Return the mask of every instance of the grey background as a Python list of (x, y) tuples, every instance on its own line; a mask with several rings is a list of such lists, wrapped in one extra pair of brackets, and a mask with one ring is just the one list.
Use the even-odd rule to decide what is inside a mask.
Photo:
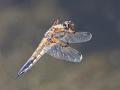
[[(3, 90), (119, 90), (120, 88), (120, 71), (119, 73), (120, 67), (120, 1), (118, 0), (60, 0), (0, 0), (0, 89)], [(34, 51), (39, 43), (43, 36), (43, 35), (52, 24), (52, 23), (55, 18), (59, 18), (63, 21), (66, 20), (71, 20), (75, 23), (76, 31), (87, 31), (92, 33), (93, 37), (91, 41), (86, 43), (80, 44), (75, 44), (71, 46), (80, 51), (81, 51), (84, 57), (82, 63), (74, 63), (66, 62), (61, 60), (57, 60), (49, 55), (44, 55), (34, 67), (27, 73), (22, 77), (18, 79), (15, 78), (20, 67), (24, 64)]]

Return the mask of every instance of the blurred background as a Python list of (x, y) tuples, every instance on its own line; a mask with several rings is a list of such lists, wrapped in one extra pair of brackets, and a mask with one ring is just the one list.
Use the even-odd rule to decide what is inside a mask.
[[(0, 0), (0, 89), (3, 90), (120, 90), (120, 4), (119, 0), (65, 0), (7, 0)], [(80, 63), (74, 63), (66, 62), (62, 60), (58, 60), (48, 55), (44, 55), (34, 67), (22, 77), (17, 79), (16, 78), (17, 73), (20, 68), (27, 60), (32, 54), (36, 48), (43, 36), (43, 35), (52, 24), (53, 20), (59, 17), (62, 21), (66, 20), (70, 20), (75, 23), (76, 31), (85, 31), (90, 32), (94, 35), (90, 42), (79, 44), (70, 45), (84, 54), (83, 55), (83, 61)]]

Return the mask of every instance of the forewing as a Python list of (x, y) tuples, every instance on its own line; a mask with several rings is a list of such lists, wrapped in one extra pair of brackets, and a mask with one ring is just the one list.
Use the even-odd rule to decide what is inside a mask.
[(58, 59), (61, 59), (66, 61), (75, 62), (80, 62), (82, 59), (82, 54), (80, 53), (76, 50), (68, 46), (69, 47), (62, 47), (58, 44), (57, 44), (53, 46), (52, 46), (50, 50), (48, 50), (47, 54), (48, 54)]
[(66, 33), (66, 35), (62, 38), (61, 39), (62, 41), (70, 43), (80, 43), (89, 41), (92, 37), (92, 34), (89, 32), (77, 32), (73, 33), (72, 34), (70, 33)]

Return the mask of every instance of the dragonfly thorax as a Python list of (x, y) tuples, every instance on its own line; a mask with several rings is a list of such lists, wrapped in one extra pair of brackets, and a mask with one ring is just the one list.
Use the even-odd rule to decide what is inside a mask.
[(61, 24), (57, 24), (59, 25), (55, 25), (53, 26), (46, 32), (45, 37), (51, 39), (51, 38), (56, 37), (60, 38), (60, 37), (64, 36), (65, 32), (66, 32), (63, 25)]

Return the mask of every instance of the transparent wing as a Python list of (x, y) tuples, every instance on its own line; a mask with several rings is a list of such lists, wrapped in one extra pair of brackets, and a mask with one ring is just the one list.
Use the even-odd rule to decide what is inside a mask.
[(82, 59), (82, 54), (80, 53), (76, 50), (70, 47), (62, 47), (58, 44), (57, 44), (53, 46), (52, 46), (50, 50), (48, 50), (47, 54), (48, 54), (58, 59), (60, 59), (72, 62), (80, 62)]
[(70, 34), (68, 33), (62, 38), (61, 39), (62, 41), (70, 43), (80, 43), (89, 41), (92, 37), (92, 34), (89, 32), (75, 32), (74, 34)]

